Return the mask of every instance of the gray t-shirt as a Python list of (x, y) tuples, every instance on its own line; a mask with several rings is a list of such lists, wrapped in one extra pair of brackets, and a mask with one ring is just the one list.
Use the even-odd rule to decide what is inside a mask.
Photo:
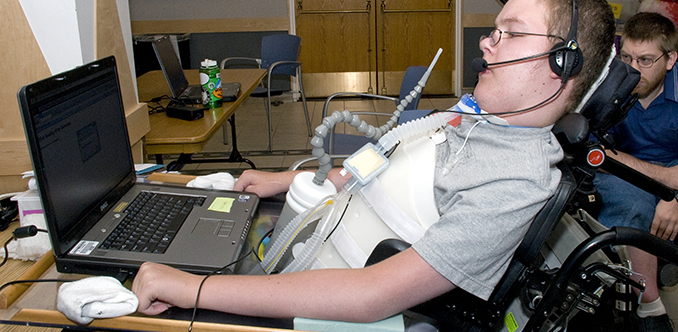
[(480, 123), (473, 127), (475, 122), (464, 122), (456, 127), (446, 126), (447, 140), (437, 146), (434, 192), (441, 217), (413, 247), (433, 268), (457, 286), (483, 299), (487, 300), (506, 270), (515, 250), (524, 236), (533, 218), (555, 191), (559, 183), (561, 174), (556, 165), (563, 157), (562, 150), (550, 127), (538, 128), (514, 127)]

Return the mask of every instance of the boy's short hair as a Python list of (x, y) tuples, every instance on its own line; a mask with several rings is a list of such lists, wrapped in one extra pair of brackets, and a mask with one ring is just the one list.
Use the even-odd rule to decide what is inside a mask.
[[(568, 99), (565, 111), (573, 111), (589, 89), (599, 76), (606, 64), (611, 52), (616, 30), (615, 21), (610, 5), (604, 0), (577, 0), (578, 6), (578, 19), (576, 39), (583, 53), (583, 68), (574, 78), (574, 86), (571, 94)], [(543, 0), (552, 9), (546, 16), (546, 22), (549, 28), (548, 33), (566, 38), (570, 31), (572, 12), (572, 0)]]
[(622, 47), (625, 40), (631, 40), (641, 42), (645, 42), (658, 41), (662, 52), (668, 52), (677, 51), (678, 37), (678, 33), (676, 27), (672, 21), (658, 13), (648, 12), (641, 12), (630, 18), (625, 24), (621, 40)]

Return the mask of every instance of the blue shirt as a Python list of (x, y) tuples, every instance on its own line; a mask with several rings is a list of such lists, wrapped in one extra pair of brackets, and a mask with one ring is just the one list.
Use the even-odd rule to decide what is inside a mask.
[(664, 83), (664, 91), (651, 102), (647, 109), (643, 108), (639, 101), (629, 111), (626, 118), (620, 123), (608, 131), (615, 141), (617, 149), (645, 161), (659, 163), (665, 165), (678, 160), (678, 70), (676, 65), (667, 73)]

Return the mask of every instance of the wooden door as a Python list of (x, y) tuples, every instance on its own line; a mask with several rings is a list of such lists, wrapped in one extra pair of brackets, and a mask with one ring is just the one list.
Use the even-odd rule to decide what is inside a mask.
[(350, 91), (397, 95), (403, 75), (407, 67), (415, 65), (428, 66), (439, 48), (443, 48), (443, 52), (425, 89), (426, 94), (453, 94), (454, 54), (454, 6), (450, 0), (296, 0), (296, 23), (297, 33), (302, 39), (300, 58), (303, 64), (305, 90), (309, 97), (322, 97), (338, 91)]

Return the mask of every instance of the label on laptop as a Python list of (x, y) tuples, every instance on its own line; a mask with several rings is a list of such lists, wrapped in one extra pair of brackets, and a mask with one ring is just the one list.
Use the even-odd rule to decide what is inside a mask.
[(97, 246), (99, 242), (95, 241), (88, 241), (82, 240), (68, 253), (75, 255), (90, 255), (94, 250)]

